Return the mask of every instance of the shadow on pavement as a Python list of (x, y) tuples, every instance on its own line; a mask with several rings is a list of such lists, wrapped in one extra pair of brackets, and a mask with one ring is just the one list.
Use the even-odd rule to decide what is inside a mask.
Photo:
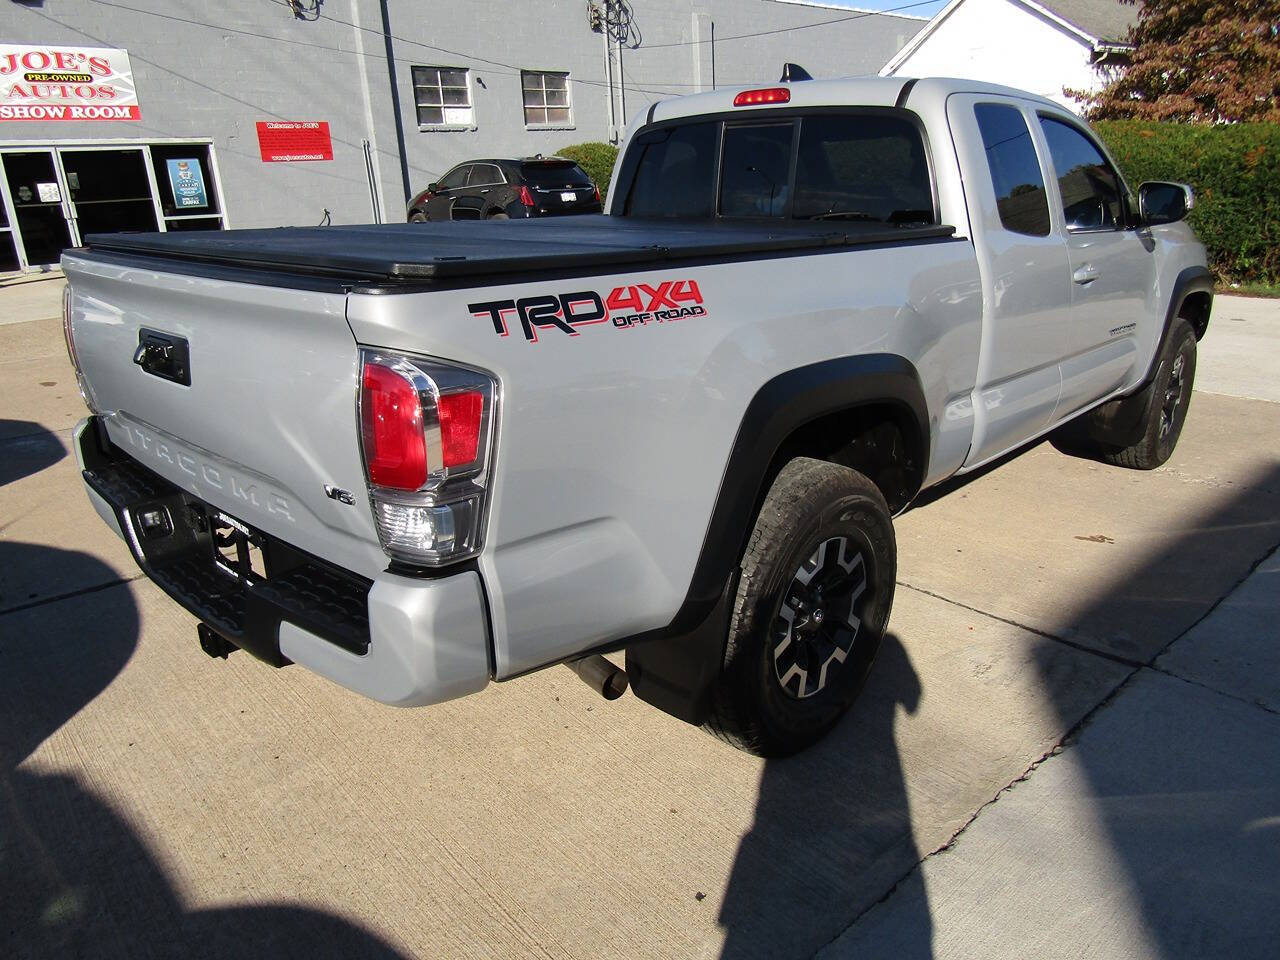
[[(121, 585), (0, 616), (0, 879), (0, 925), (5, 957), (317, 957), (399, 957), (388, 944), (340, 917), (300, 907), (270, 905), (188, 910), (148, 847), (127, 822), (74, 773), (41, 772), (45, 764), (23, 764), (42, 743), (106, 689), (134, 653), (139, 636), (139, 614), (128, 587)], [(111, 579), (113, 573), (88, 555), (31, 544), (0, 541), (0, 570), (14, 564), (73, 562), (88, 571), (100, 566), (98, 580)], [(63, 739), (62, 750), (74, 753), (77, 744)]]
[[(903, 771), (893, 730), (899, 707), (914, 714), (921, 696), (920, 682), (898, 637), (887, 633), (867, 685), (852, 711), (823, 741), (798, 756), (765, 763), (753, 827), (738, 849), (719, 920), (726, 932), (722, 957), (807, 957), (838, 935), (857, 913), (869, 906), (921, 859), (913, 835)], [(927, 902), (921, 902), (911, 943), (895, 955), (898, 960), (930, 957), (931, 923)]]
[[(1280, 741), (1280, 720), (1257, 707), (1150, 670), (1140, 670), (1114, 701), (1085, 725), (1069, 754), (1081, 771), (1096, 821), (1129, 879), (1128, 900), (1142, 910), (1140, 925), (1158, 956), (1171, 959), (1214, 956), (1250, 958), (1273, 957), (1280, 934)], [(1143, 661), (1149, 666), (1280, 544), (1280, 468), (1279, 464), (1253, 478), (1224, 506), (1192, 522), (1175, 543), (1154, 552), (1106, 593), (1091, 599), (1068, 622), (1099, 622), (1111, 616), (1114, 630), (1124, 631), (1122, 598), (1129, 604), (1167, 604), (1168, 627), (1147, 648)], [(1046, 694), (1052, 699), (1059, 688), (1047, 673), (1047, 661), (1040, 665)], [(1280, 642), (1280, 627), (1274, 626), (1270, 642)]]
[(8, 437), (12, 439), (0, 439), (0, 487), (45, 469), (59, 462), (67, 455), (62, 443), (55, 435), (39, 424), (29, 422), (0, 419), (0, 437)]

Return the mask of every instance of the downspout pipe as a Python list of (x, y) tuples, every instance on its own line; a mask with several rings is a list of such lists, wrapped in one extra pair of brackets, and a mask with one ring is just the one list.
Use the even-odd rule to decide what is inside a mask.
[(412, 193), (407, 157), (407, 151), (395, 65), (394, 50), (390, 24), (388, 0), (380, 0), (382, 30), (385, 48), (388, 76), (395, 126), (403, 191), (402, 203), (407, 205)]

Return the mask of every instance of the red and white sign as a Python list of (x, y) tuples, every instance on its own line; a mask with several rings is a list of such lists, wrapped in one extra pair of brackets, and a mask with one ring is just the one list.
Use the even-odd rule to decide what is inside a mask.
[(0, 44), (0, 121), (138, 121), (141, 116), (127, 51), (120, 49), (74, 47), (58, 45), (43, 46)]
[(261, 159), (265, 162), (330, 161), (334, 158), (328, 121), (322, 121), (261, 121), (256, 123)]

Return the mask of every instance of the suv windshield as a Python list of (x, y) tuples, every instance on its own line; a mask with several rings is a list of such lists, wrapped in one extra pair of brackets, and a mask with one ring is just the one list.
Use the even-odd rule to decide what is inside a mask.
[(620, 175), (631, 180), (622, 213), (639, 217), (730, 218), (861, 221), (894, 224), (931, 224), (936, 222), (931, 178), (922, 132), (908, 116), (893, 111), (825, 112), (798, 117), (783, 115), (758, 119), (691, 122), (641, 134), (628, 150)]
[(582, 188), (592, 186), (591, 180), (583, 170), (571, 161), (546, 161), (521, 163), (520, 171), (525, 183), (533, 187), (548, 189), (566, 187)]

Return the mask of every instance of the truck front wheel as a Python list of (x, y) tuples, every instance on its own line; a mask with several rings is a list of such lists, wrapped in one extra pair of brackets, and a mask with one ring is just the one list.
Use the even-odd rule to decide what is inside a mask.
[(881, 641), (891, 609), (896, 573), (896, 544), (889, 510), (881, 493), (866, 477), (848, 468), (821, 460), (798, 458), (789, 462), (776, 477), (760, 510), (740, 566), (741, 572), (730, 622), (723, 670), (713, 691), (708, 730), (736, 747), (768, 758), (793, 754), (822, 737), (853, 703), (861, 689)]
[(1163, 347), (1149, 401), (1144, 414), (1142, 436), (1136, 443), (1123, 447), (1104, 447), (1100, 456), (1105, 462), (1134, 469), (1150, 470), (1163, 465), (1171, 456), (1180, 436), (1190, 404), (1197, 359), (1197, 343), (1194, 331), (1186, 320), (1178, 319)]

